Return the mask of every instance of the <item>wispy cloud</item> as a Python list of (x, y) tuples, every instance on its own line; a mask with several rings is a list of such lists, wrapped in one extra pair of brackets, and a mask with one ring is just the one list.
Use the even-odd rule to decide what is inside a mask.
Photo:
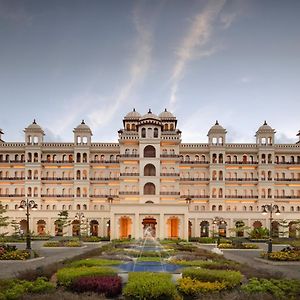
[(176, 62), (173, 69), (171, 77), (171, 93), (169, 102), (169, 106), (173, 109), (177, 101), (177, 94), (180, 81), (184, 78), (186, 68), (188, 63), (195, 58), (199, 58), (212, 55), (217, 50), (216, 46), (212, 47), (211, 49), (207, 49), (207, 46), (210, 41), (211, 37), (213, 33), (213, 26), (226, 2), (226, 0), (221, 0), (219, 1), (209, 1), (207, 5), (200, 13), (195, 16), (193, 21), (189, 29), (183, 39), (180, 45), (176, 54), (177, 58)]
[(88, 117), (92, 128), (95, 128), (97, 126), (102, 125), (110, 121), (118, 110), (122, 104), (128, 100), (130, 96), (139, 85), (139, 84), (144, 78), (149, 68), (151, 60), (152, 42), (152, 32), (146, 26), (142, 20), (141, 13), (139, 7), (135, 7), (133, 14), (133, 21), (137, 33), (137, 37), (135, 42), (136, 50), (134, 54), (133, 59), (129, 67), (129, 78), (121, 87), (116, 93), (116, 97), (107, 103), (106, 109), (96, 110), (89, 114)]

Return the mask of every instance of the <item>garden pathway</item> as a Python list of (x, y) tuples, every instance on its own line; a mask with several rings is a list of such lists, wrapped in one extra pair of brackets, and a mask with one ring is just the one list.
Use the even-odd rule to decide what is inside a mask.
[[(0, 278), (8, 278), (17, 277), (18, 273), (23, 272), (29, 270), (34, 270), (40, 268), (75, 257), (76, 256), (87, 252), (93, 249), (98, 248), (108, 242), (104, 242), (89, 244), (85, 244), (84, 247), (76, 248), (46, 248), (42, 247), (45, 241), (32, 241), (32, 249), (36, 251), (40, 257), (36, 259), (25, 261), (0, 261)], [(18, 249), (25, 249), (25, 243), (17, 244)]]
[[(300, 266), (296, 265), (292, 262), (288, 265), (275, 265), (267, 264), (263, 262), (255, 260), (259, 257), (260, 251), (256, 250), (226, 250), (222, 249), (225, 258), (228, 259), (239, 262), (240, 263), (244, 263), (259, 270), (263, 270), (267, 271), (272, 274), (282, 273), (283, 277), (300, 279)], [(196, 243), (197, 247), (208, 250), (212, 250), (216, 245), (210, 245), (200, 244)], [(273, 245), (273, 251), (279, 251), (287, 245)], [(267, 250), (267, 245), (262, 243), (257, 243), (262, 252)]]

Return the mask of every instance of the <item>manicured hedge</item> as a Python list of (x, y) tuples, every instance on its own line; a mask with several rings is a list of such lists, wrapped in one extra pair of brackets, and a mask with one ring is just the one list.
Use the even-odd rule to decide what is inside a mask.
[(219, 292), (225, 289), (226, 289), (226, 284), (223, 282), (217, 282), (219, 281), (211, 282), (204, 282), (189, 278), (190, 277), (186, 277), (179, 279), (177, 283), (177, 288), (180, 293), (185, 296), (196, 297), (200, 294), (206, 293)]
[(248, 283), (242, 286), (242, 290), (249, 294), (262, 293), (268, 293), (273, 295), (277, 299), (285, 299), (289, 300), (296, 299), (300, 299), (300, 281), (291, 279), (263, 279), (251, 278)]
[(227, 288), (232, 288), (240, 284), (240, 283), (242, 279), (242, 275), (241, 273), (237, 271), (225, 270), (214, 270), (199, 268), (187, 268), (183, 270), (182, 275), (184, 277), (189, 277), (189, 278), (205, 282), (224, 282)]
[(96, 276), (112, 276), (116, 274), (115, 270), (111, 268), (107, 267), (88, 267), (85, 266), (76, 268), (73, 267), (60, 269), (57, 273), (57, 280), (59, 285), (67, 287), (70, 286), (75, 279), (83, 277)]
[(175, 285), (171, 280), (171, 275), (166, 273), (158, 273), (140, 272), (135, 273), (129, 273), (128, 282), (123, 290), (123, 294), (125, 299), (136, 300), (141, 299), (145, 300), (152, 299), (163, 300), (167, 300), (176, 299), (178, 295), (176, 290)]
[(0, 286), (0, 299), (9, 300), (11, 300), (20, 299), (23, 295), (28, 294), (37, 294), (48, 293), (52, 291), (54, 291), (55, 287), (52, 283), (48, 282), (46, 278), (41, 277), (36, 279), (36, 280), (32, 282), (23, 280), (7, 280), (1, 281)]
[(61, 241), (51, 241), (44, 243), (43, 247), (80, 247), (82, 246), (81, 242), (74, 240), (75, 241), (70, 240), (70, 241), (63, 240)]
[(225, 270), (237, 270), (239, 264), (235, 262), (227, 261), (220, 261), (200, 260), (171, 260), (170, 262), (177, 265), (187, 266), (191, 266), (204, 268), (208, 269)]
[(101, 277), (97, 276), (93, 276), (91, 277), (84, 277), (76, 279), (73, 281), (70, 287), (71, 290), (78, 293), (90, 292), (94, 292), (99, 294), (103, 294), (107, 297), (115, 297), (122, 293), (122, 282), (120, 277), (118, 276), (105, 276)]
[(90, 267), (95, 266), (103, 266), (118, 265), (122, 263), (122, 261), (118, 260), (100, 259), (82, 259), (84, 260), (75, 261), (71, 263), (71, 266), (74, 267), (79, 267), (86, 266)]

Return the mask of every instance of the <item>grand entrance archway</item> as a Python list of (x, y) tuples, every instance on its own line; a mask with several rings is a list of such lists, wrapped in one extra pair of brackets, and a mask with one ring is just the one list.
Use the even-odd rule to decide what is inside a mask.
[(156, 237), (156, 228), (157, 222), (155, 218), (149, 217), (145, 217), (147, 218), (144, 218), (142, 223), (143, 225), (143, 235), (145, 238), (145, 233), (146, 229), (150, 230), (150, 232), (152, 236), (152, 237)]

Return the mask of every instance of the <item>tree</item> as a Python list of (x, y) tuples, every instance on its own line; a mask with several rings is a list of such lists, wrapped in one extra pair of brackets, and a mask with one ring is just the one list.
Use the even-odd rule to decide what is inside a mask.
[(16, 237), (20, 235), (20, 223), (15, 220), (12, 220), (10, 224), (13, 228), (13, 233), (12, 235)]
[(250, 238), (255, 239), (264, 239), (269, 237), (269, 229), (268, 229), (264, 227), (258, 227), (253, 229), (248, 233)]
[(57, 225), (57, 235), (59, 236), (63, 236), (66, 232), (63, 230), (66, 228), (72, 223), (70, 222), (72, 221), (68, 220), (68, 211), (66, 210), (61, 210), (58, 215), (59, 217), (55, 222), (56, 227)]
[(0, 236), (4, 236), (9, 233), (7, 232), (1, 232), (3, 231), (2, 228), (6, 228), (9, 224), (8, 220), (9, 218), (8, 216), (4, 216), (4, 215), (6, 212), (6, 210), (2, 204), (0, 202)]

